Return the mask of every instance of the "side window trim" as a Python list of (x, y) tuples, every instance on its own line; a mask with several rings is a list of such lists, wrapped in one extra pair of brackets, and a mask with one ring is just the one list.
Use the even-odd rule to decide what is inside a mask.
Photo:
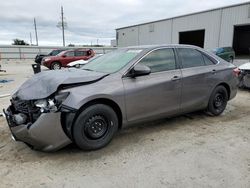
[(151, 74), (164, 72), (168, 71), (172, 71), (177, 69), (176, 56), (174, 48), (168, 47), (170, 48), (165, 47), (167, 48), (158, 48), (153, 50), (148, 53), (142, 58), (137, 62), (139, 63), (144, 62), (142, 61), (153, 53), (161, 50), (171, 50), (171, 52), (173, 55), (174, 65), (174, 69), (165, 70), (161, 70), (153, 72)]
[[(122, 78), (124, 78), (129, 77), (129, 73), (141, 60), (154, 51), (162, 49), (172, 49), (174, 53), (175, 61), (176, 69), (173, 70), (175, 70), (180, 69), (179, 60), (178, 62), (177, 55), (175, 47), (159, 47), (161, 48), (156, 48), (149, 51), (133, 63), (122, 76)], [(154, 72), (156, 73), (160, 73), (165, 72), (167, 71), (164, 71), (160, 72)], [(174, 71), (172, 70), (167, 70), (170, 71)], [(150, 73), (153, 74), (155, 73)]]
[[(67, 57), (75, 57), (75, 52), (74, 51), (70, 51), (65, 53), (65, 54)], [(72, 53), (73, 54), (73, 56), (68, 56), (67, 54), (69, 54)], [(73, 53), (72, 53), (73, 52)]]
[[(197, 49), (186, 47), (176, 47), (177, 54), (178, 58), (178, 62), (179, 62), (180, 69), (187, 69), (200, 67), (207, 66), (205, 62), (204, 57), (203, 58), (204, 53)], [(203, 65), (199, 66), (189, 67), (183, 67), (183, 65), (182, 58), (181, 58), (179, 50), (181, 49), (191, 49), (197, 51), (201, 54), (203, 62)]]
[(215, 65), (219, 62), (205, 53), (201, 51), (197, 50), (202, 54), (205, 64), (205, 66), (210, 66), (206, 64), (204, 57), (208, 58), (213, 64), (214, 65)]

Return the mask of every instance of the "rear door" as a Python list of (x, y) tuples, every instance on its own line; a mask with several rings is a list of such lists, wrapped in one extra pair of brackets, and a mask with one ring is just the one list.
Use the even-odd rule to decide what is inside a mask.
[(206, 55), (199, 51), (195, 49), (189, 48), (178, 48), (179, 59), (182, 65), (181, 72), (182, 70), (182, 77), (183, 77), (182, 81), (181, 108), (182, 112), (187, 112), (201, 109), (206, 108), (211, 91), (214, 84), (213, 78), (216, 73), (215, 65)]
[(63, 66), (67, 66), (67, 64), (75, 60), (75, 55), (74, 51), (69, 51), (64, 54), (65, 56), (66, 57), (62, 57), (62, 61), (61, 62)]
[(123, 77), (123, 82), (125, 90), (125, 98), (127, 117), (128, 122), (134, 122), (139, 121), (145, 119), (150, 119), (162, 116), (165, 116), (178, 113), (180, 110), (181, 79), (181, 72), (178, 68), (176, 63), (175, 52), (172, 48), (164, 48), (162, 49), (158, 49), (151, 52), (142, 59), (139, 63), (147, 66), (151, 68), (151, 74), (134, 78), (128, 77)]
[(78, 60), (87, 60), (88, 59), (87, 55), (87, 51), (75, 51), (75, 59)]

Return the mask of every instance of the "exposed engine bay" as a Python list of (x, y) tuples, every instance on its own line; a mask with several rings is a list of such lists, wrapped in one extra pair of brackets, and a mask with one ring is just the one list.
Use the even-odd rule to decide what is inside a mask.
[(10, 118), (11, 123), (10, 121), (11, 126), (17, 126), (23, 124), (31, 124), (35, 122), (40, 116), (42, 113), (57, 112), (61, 107), (62, 100), (63, 100), (70, 94), (66, 92), (67, 93), (57, 93), (56, 95), (52, 95), (52, 96), (45, 99), (33, 100), (21, 100), (17, 97), (13, 97), (11, 100), (11, 104), (8, 109), (8, 111), (12, 113), (12, 118)]
[(239, 87), (242, 88), (250, 88), (250, 62), (248, 63), (246, 63), (240, 66), (239, 67), (240, 71), (239, 80)]

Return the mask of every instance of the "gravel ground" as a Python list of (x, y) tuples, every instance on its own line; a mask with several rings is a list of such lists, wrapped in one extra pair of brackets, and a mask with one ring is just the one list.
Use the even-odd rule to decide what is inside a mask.
[[(11, 141), (10, 134), (5, 119), (0, 116), (0, 170), (1, 182), (0, 187), (98, 187), (201, 187), (216, 187), (220, 188), (239, 187), (250, 187), (250, 91), (239, 91), (236, 98), (230, 101), (225, 112), (220, 117), (210, 117), (201, 112), (194, 113), (174, 118), (154, 122), (127, 129), (120, 131), (111, 143), (104, 149), (92, 152), (84, 152), (71, 145), (55, 153), (45, 153), (31, 150), (24, 143)], [(7, 69), (7, 73), (0, 73), (0, 78), (12, 79), (15, 81), (4, 84), (0, 84), (0, 96), (11, 92), (26, 79), (32, 75), (32, 70), (30, 66), (31, 62), (16, 62), (8, 63), (2, 62), (3, 69)], [(4, 108), (9, 104), (8, 97), (0, 98), (0, 108)]]

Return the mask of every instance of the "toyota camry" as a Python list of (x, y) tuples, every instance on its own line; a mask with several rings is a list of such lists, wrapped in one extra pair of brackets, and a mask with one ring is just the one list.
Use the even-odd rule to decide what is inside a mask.
[(159, 46), (144, 46), (121, 48), (111, 52), (91, 61), (79, 69), (68, 69), (52, 71), (44, 71), (35, 75), (24, 83), (12, 96), (11, 104), (4, 112), (13, 138), (17, 141), (21, 141), (35, 149), (45, 151), (55, 151), (71, 143), (75, 143), (80, 148), (84, 150), (95, 150), (106, 146), (112, 139), (117, 131), (129, 125), (135, 125), (144, 122), (183, 114), (195, 111), (202, 110), (213, 116), (218, 116), (225, 110), (228, 101), (236, 96), (238, 83), (236, 67), (213, 54), (195, 46), (181, 45), (163, 45)]

